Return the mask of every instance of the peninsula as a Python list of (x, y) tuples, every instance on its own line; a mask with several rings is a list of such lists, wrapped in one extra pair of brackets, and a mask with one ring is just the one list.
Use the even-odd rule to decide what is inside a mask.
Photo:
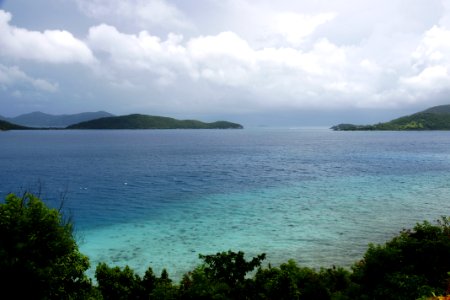
[(410, 130), (450, 130), (450, 105), (442, 105), (440, 106), (436, 106), (417, 113), (392, 120), (388, 122), (371, 125), (338, 124), (330, 128), (336, 131), (358, 131), (381, 130), (403, 131)]
[(207, 123), (196, 120), (178, 120), (173, 118), (138, 114), (132, 114), (123, 116), (107, 117), (97, 119), (79, 123), (68, 126), (66, 129), (241, 129), (244, 127), (239, 124), (226, 121), (218, 121), (210, 123)]

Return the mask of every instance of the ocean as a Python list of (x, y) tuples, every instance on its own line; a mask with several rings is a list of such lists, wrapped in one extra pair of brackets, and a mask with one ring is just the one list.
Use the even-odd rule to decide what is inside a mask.
[(325, 128), (252, 128), (241, 130), (58, 130), (0, 132), (0, 195), (3, 199), (9, 193), (21, 194), (26, 191), (37, 192), (48, 205), (58, 208), (62, 202), (65, 215), (72, 217), (76, 229), (75, 233), (81, 252), (89, 256), (91, 264), (90, 276), (99, 262), (120, 266), (128, 265), (141, 275), (150, 265), (157, 274), (166, 267), (171, 278), (177, 280), (200, 263), (198, 255), (230, 250), (243, 251), (250, 257), (264, 252), (273, 266), (294, 258), (300, 265), (312, 267), (349, 266), (361, 258), (370, 242), (383, 243), (405, 228), (409, 228), (424, 220), (433, 221), (444, 215), (450, 216), (450, 133), (445, 131), (377, 132), (335, 132)]

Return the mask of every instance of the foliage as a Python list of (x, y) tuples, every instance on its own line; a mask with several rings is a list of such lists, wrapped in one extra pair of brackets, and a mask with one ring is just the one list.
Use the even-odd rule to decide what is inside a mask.
[(206, 123), (195, 120), (179, 120), (171, 118), (158, 116), (152, 116), (137, 114), (113, 117), (107, 117), (79, 123), (67, 127), (67, 129), (243, 129), (242, 125), (225, 121), (219, 121), (212, 123)]
[(247, 260), (243, 252), (221, 252), (211, 255), (198, 255), (203, 263), (184, 276), (180, 284), (174, 284), (165, 269), (158, 278), (149, 267), (142, 278), (129, 267), (111, 267), (101, 262), (96, 269), (97, 287), (84, 274), (89, 265), (87, 258), (80, 253), (72, 234), (73, 224), (64, 220), (59, 210), (48, 208), (39, 198), (27, 193), (22, 198), (10, 194), (0, 207), (0, 285), (3, 297), (42, 299), (247, 299), (312, 299), (316, 300), (327, 299), (339, 300), (360, 299), (441, 299), (450, 292), (450, 218), (444, 217), (435, 224), (425, 222), (417, 224), (413, 229), (401, 231), (399, 235), (382, 245), (370, 245), (362, 260), (354, 264), (351, 270), (335, 267), (317, 270), (300, 266), (292, 260), (277, 267), (261, 267), (265, 253)]
[(335, 267), (327, 269), (322, 269), (318, 272), (313, 269), (305, 267), (299, 267), (292, 259), (282, 265), (278, 268), (270, 267), (266, 269), (259, 269), (255, 277), (256, 290), (258, 290), (257, 299), (319, 299), (348, 299), (342, 294), (350, 287), (350, 273), (344, 269)]
[(260, 266), (265, 257), (264, 253), (257, 256), (248, 261), (244, 258), (244, 253), (240, 251), (236, 252), (230, 251), (217, 253), (213, 255), (198, 255), (205, 262), (193, 271), (185, 275), (182, 281), (181, 288), (182, 294), (184, 299), (244, 299), (248, 298), (252, 291), (253, 281), (246, 278), (247, 274)]
[(363, 260), (354, 265), (352, 278), (359, 287), (356, 292), (361, 298), (376, 299), (415, 299), (425, 295), (431, 297), (433, 290), (437, 294), (443, 294), (449, 286), (450, 277), (448, 273), (450, 269), (450, 218), (443, 217), (436, 226), (426, 222), (418, 224), (411, 230), (405, 230), (384, 245), (370, 245)]
[(101, 263), (97, 266), (95, 275), (98, 283), (98, 287), (104, 300), (147, 299), (176, 299), (177, 290), (175, 286), (173, 286), (172, 281), (169, 277), (167, 271), (163, 270), (159, 278), (154, 275), (153, 270), (149, 268), (142, 279), (130, 267), (126, 266), (122, 269), (118, 267), (110, 267), (105, 263)]
[(247, 273), (253, 271), (255, 268), (260, 266), (262, 261), (265, 259), (265, 253), (261, 254), (251, 259), (251, 261), (246, 261), (244, 257), (244, 253), (240, 251), (236, 253), (231, 251), (218, 253), (214, 255), (204, 255), (200, 254), (199, 257), (204, 260), (205, 268), (204, 266), (205, 275), (213, 281), (223, 282), (227, 284), (231, 287), (234, 287), (240, 284), (243, 284)]
[(441, 130), (450, 130), (450, 114), (442, 114), (425, 112), (421, 112), (412, 115), (399, 118), (386, 123), (381, 123), (374, 126), (376, 130)]
[(105, 263), (101, 263), (97, 266), (95, 275), (98, 283), (98, 288), (105, 300), (112, 299), (139, 299), (143, 293), (143, 288), (140, 283), (141, 281), (138, 275), (136, 275), (127, 265), (123, 270), (118, 267), (110, 267)]
[(47, 207), (40, 199), (28, 193), (22, 197), (18, 197), (12, 194), (6, 197), (6, 201), (0, 205), (0, 283), (3, 295), (13, 295), (17, 299), (27, 298), (31, 294), (33, 299), (46, 299), (83, 298), (90, 292), (91, 284), (84, 272), (89, 266), (88, 258), (80, 253), (72, 234), (73, 225), (63, 219), (59, 211)]
[(380, 123), (372, 125), (364, 125), (342, 124), (336, 125), (330, 128), (339, 131), (339, 130), (346, 131), (365, 130), (363, 131), (372, 130), (450, 130), (450, 105), (443, 105), (430, 108), (424, 111), (413, 114), (408, 116), (404, 116), (384, 123)]
[(426, 113), (445, 114), (450, 114), (450, 105), (448, 104), (446, 105), (441, 105), (429, 108), (421, 112)]

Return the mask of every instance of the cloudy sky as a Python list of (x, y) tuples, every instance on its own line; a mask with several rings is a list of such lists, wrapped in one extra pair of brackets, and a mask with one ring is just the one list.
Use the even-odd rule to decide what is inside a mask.
[(206, 120), (223, 119), (256, 125), (329, 125), (339, 122), (369, 123), (386, 120), (435, 105), (450, 103), (450, 0), (314, 0), (127, 0), (0, 0), (0, 114), (9, 117), (37, 110), (56, 114), (103, 110), (116, 114), (140, 113)]

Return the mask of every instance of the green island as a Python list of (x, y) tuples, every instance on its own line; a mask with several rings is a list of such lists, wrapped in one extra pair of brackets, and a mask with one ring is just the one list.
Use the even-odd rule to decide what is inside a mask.
[(178, 120), (173, 118), (157, 116), (153, 116), (138, 114), (130, 114), (132, 115), (109, 117), (101, 118), (79, 123), (65, 127), (68, 129), (243, 129), (242, 125), (225, 121), (219, 121), (211, 123), (207, 123), (196, 120)]
[[(80, 122), (63, 127), (41, 126), (28, 126), (16, 124), (9, 120), (4, 120), (0, 119), (0, 131), (13, 130), (50, 130), (73, 129), (243, 129), (243, 125), (226, 121), (219, 121), (208, 123), (196, 120), (180, 120), (168, 117), (144, 115), (142, 114), (130, 114), (132, 115), (102, 117)], [(40, 122), (30, 117), (39, 116), (41, 124), (58, 124), (82, 117), (86, 118), (101, 114), (108, 114), (104, 112), (88, 113), (73, 115), (54, 116), (36, 112), (31, 114), (23, 115), (24, 117), (28, 117), (27, 122)], [(43, 117), (48, 118), (42, 121)], [(15, 119), (22, 120), (19, 117)], [(61, 123), (54, 123), (57, 121)]]
[(336, 131), (359, 131), (382, 130), (404, 131), (411, 130), (450, 130), (450, 105), (442, 105), (440, 106), (436, 106), (414, 114), (398, 118), (387, 122), (370, 125), (341, 124), (330, 127)]
[(408, 230), (403, 230), (395, 237), (381, 245), (370, 244), (364, 256), (349, 268), (335, 267), (316, 269), (301, 266), (291, 259), (278, 266), (262, 264), (265, 258), (264, 252), (250, 259), (246, 258), (243, 252), (226, 251), (208, 255), (199, 255), (200, 264), (185, 274), (180, 282), (174, 283), (165, 269), (159, 275), (154, 273), (150, 265), (144, 275), (137, 274), (130, 266), (120, 267), (99, 263), (96, 267), (95, 282), (85, 274), (90, 265), (88, 257), (80, 252), (73, 233), (75, 225), (58, 209), (50, 208), (38, 197), (28, 192), (20, 197), (10, 193), (0, 205), (0, 283), (2, 299), (281, 299), (312, 299), (316, 300), (327, 299), (341, 300), (359, 299), (363, 300), (374, 299), (450, 299), (450, 217), (442, 217), (434, 223), (425, 221)]

